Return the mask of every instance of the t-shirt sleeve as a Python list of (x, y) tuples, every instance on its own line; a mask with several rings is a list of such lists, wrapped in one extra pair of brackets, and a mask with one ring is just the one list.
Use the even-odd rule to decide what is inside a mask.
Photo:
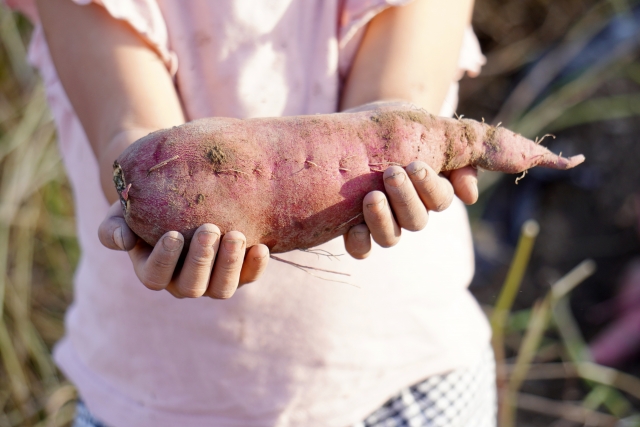
[[(114, 18), (126, 22), (156, 51), (173, 76), (177, 70), (177, 57), (169, 48), (167, 27), (156, 0), (68, 0), (81, 5), (86, 5), (92, 3), (102, 6)], [(38, 12), (34, 0), (3, 0), (9, 7), (22, 13), (30, 19), (36, 27), (34, 38), (40, 37)], [(37, 67), (37, 58), (33, 58), (33, 51), (30, 58)], [(38, 41), (32, 40), (32, 49), (33, 43)]]

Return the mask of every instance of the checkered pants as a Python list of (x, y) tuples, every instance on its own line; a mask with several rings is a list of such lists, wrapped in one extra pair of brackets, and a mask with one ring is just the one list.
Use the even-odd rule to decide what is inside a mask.
[(422, 382), (402, 390), (364, 420), (352, 426), (355, 427), (496, 427), (496, 413), (497, 409), (494, 353), (489, 347), (478, 362), (472, 367), (455, 370), (445, 374), (433, 376)]
[(76, 408), (76, 414), (74, 422), (72, 427), (107, 427), (107, 426), (95, 418), (90, 412), (86, 406), (83, 401), (78, 401)]
[[(496, 407), (495, 368), (493, 352), (489, 348), (474, 366), (431, 377), (420, 383), (402, 390), (364, 420), (351, 427), (496, 427)], [(106, 425), (94, 418), (82, 401), (77, 404), (77, 412), (73, 427), (106, 427)]]

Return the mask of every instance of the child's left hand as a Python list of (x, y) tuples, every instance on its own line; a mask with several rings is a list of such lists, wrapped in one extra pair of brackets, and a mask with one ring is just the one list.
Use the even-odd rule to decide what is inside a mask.
[[(477, 170), (470, 166), (444, 173), (439, 175), (426, 162), (414, 161), (405, 168), (398, 166), (390, 166), (383, 174), (385, 192), (373, 191), (367, 194), (363, 201), (363, 216), (366, 224), (355, 225), (344, 235), (345, 249), (355, 259), (364, 259), (369, 255), (372, 246), (371, 239), (384, 248), (393, 247), (399, 242), (402, 228), (411, 231), (420, 231), (426, 227), (430, 211), (440, 212), (448, 208), (452, 202), (455, 193), (465, 204), (474, 204), (478, 199)], [(395, 106), (402, 107), (411, 106), (411, 103), (399, 100), (370, 102), (344, 111), (355, 112), (374, 110), (383, 106)]]
[(472, 167), (467, 167), (449, 172), (446, 176), (437, 174), (430, 166), (423, 162), (414, 161), (404, 169), (398, 166), (388, 167), (383, 176), (386, 193), (375, 191), (368, 193), (363, 200), (363, 214), (365, 223), (352, 227), (344, 236), (346, 250), (354, 258), (365, 259), (371, 251), (371, 239), (384, 248), (396, 245), (400, 239), (402, 228), (411, 231), (420, 231), (426, 227), (430, 211), (440, 212), (448, 208), (452, 202), (454, 193), (465, 203), (474, 204), (478, 198), (477, 179), (477, 170)]

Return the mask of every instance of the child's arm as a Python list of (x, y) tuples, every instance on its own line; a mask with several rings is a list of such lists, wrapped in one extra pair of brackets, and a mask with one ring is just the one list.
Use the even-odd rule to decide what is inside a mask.
[[(357, 53), (342, 95), (341, 108), (346, 109), (375, 101), (396, 100), (408, 101), (436, 114), (440, 111), (450, 85), (455, 78), (464, 32), (470, 21), (474, 0), (416, 0), (405, 6), (389, 8), (375, 17), (369, 25)], [(449, 206), (454, 191), (464, 203), (474, 203), (478, 196), (476, 170), (470, 167), (450, 172), (448, 179), (438, 176), (426, 163), (414, 162), (407, 167), (408, 174), (400, 167), (389, 168), (384, 174), (386, 193), (395, 214), (395, 219), (387, 205), (385, 195), (380, 192), (369, 193), (363, 201), (363, 212), (373, 238), (381, 246), (392, 246), (399, 240), (401, 228), (416, 230), (425, 227), (428, 217), (427, 209), (439, 211)], [(348, 252), (356, 257), (367, 257), (372, 244), (366, 226), (355, 226), (345, 236), (345, 244)]]
[[(84, 128), (99, 163), (102, 186), (108, 201), (117, 199), (111, 181), (112, 160), (126, 147), (140, 137), (152, 131), (181, 123), (185, 120), (170, 75), (156, 53), (127, 25), (112, 18), (100, 7), (95, 5), (79, 6), (68, 0), (38, 0), (39, 13), (59, 77)], [(193, 239), (185, 265), (177, 278), (171, 279), (183, 244), (183, 237), (175, 232), (167, 233), (160, 244), (152, 248), (139, 241), (126, 225), (117, 206), (112, 206), (108, 217), (101, 226), (99, 231), (101, 240), (108, 248), (128, 250), (138, 277), (150, 289), (166, 289), (178, 296), (198, 296), (202, 294), (222, 298), (232, 295), (237, 285), (254, 281), (260, 276), (267, 262), (268, 249), (262, 244), (251, 247), (245, 257), (244, 237), (241, 233), (231, 232), (222, 237), (223, 244), (218, 249), (217, 226), (205, 223), (198, 231), (204, 232)], [(369, 215), (368, 222), (374, 236), (399, 233), (396, 223), (388, 221), (376, 221), (377, 217)], [(446, 186), (450, 184), (435, 180), (429, 180), (433, 186), (434, 206), (448, 205)], [(411, 217), (410, 206), (395, 205), (397, 217)], [(210, 269), (215, 257), (216, 262), (212, 274)], [(363, 227), (368, 242), (368, 229)]]
[[(149, 132), (183, 123), (184, 116), (171, 76), (157, 54), (126, 24), (109, 16), (104, 9), (96, 5), (79, 6), (68, 0), (38, 0), (37, 4), (42, 23), (57, 72), (72, 105), (82, 124), (99, 164), (102, 188), (110, 203), (118, 200), (112, 180), (112, 162), (128, 145)], [(206, 224), (199, 228), (192, 242), (184, 265), (177, 277), (172, 278), (184, 241), (178, 232), (168, 232), (155, 248), (151, 248), (134, 235), (121, 217), (121, 210), (117, 202), (110, 210), (111, 219), (100, 230), (101, 241), (113, 249), (128, 249), (136, 272), (143, 284), (152, 290), (166, 289), (176, 296), (199, 296), (205, 293), (211, 297), (226, 298), (232, 295), (238, 284), (255, 280), (265, 268), (268, 258), (268, 249), (263, 244), (249, 248), (245, 258), (245, 238), (241, 232), (229, 232), (219, 239), (220, 232), (215, 225)], [(216, 262), (211, 274), (215, 256)]]

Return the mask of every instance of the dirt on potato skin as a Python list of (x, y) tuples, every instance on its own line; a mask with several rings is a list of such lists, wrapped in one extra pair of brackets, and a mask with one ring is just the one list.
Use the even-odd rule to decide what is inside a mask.
[(362, 200), (369, 191), (383, 189), (382, 172), (391, 165), (405, 166), (415, 160), (424, 161), (438, 172), (471, 164), (487, 167), (489, 157), (493, 168), (514, 169), (512, 153), (528, 153), (529, 157), (518, 155), (517, 168), (523, 170), (533, 166), (542, 158), (551, 154), (545, 149), (504, 129), (496, 129), (493, 144), (501, 145), (500, 150), (487, 151), (486, 135), (491, 126), (479, 122), (435, 117), (408, 104), (404, 109), (396, 106), (354, 113), (241, 120), (225, 118), (203, 119), (149, 135), (129, 147), (117, 160), (121, 171), (117, 184), (125, 211), (125, 218), (134, 232), (153, 245), (168, 230), (178, 230), (189, 240), (197, 227), (204, 223), (215, 223), (224, 232), (238, 230), (246, 234), (248, 246), (264, 242), (274, 253), (314, 247), (344, 233), (348, 227), (362, 222)]

